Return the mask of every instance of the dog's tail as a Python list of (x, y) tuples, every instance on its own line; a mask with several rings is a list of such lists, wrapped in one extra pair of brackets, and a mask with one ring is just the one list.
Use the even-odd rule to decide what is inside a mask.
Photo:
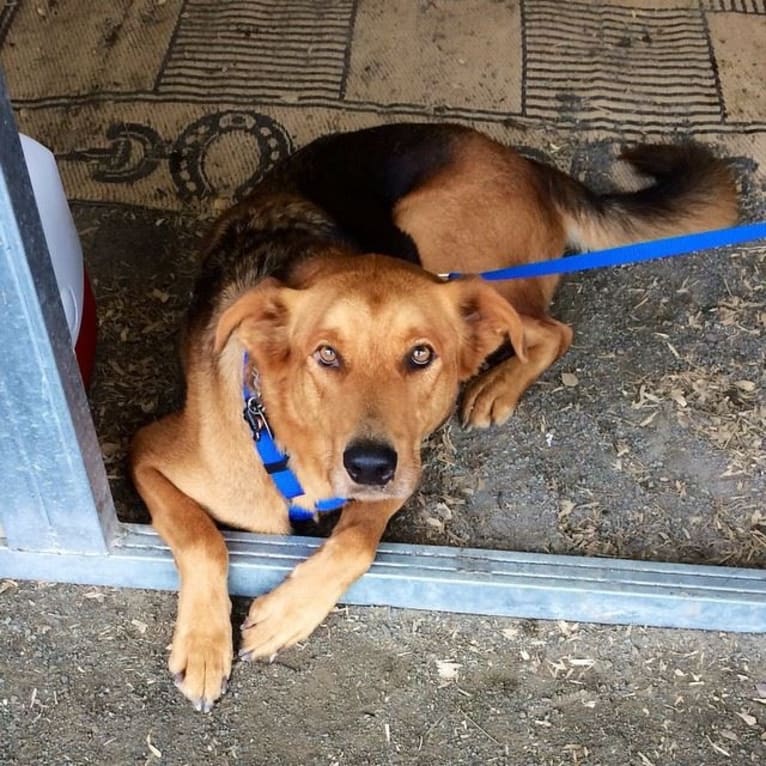
[(570, 246), (579, 250), (590, 250), (613, 247), (628, 243), (722, 228), (734, 224), (738, 219), (737, 193), (733, 177), (725, 162), (716, 158), (705, 148), (696, 144), (678, 145), (641, 145), (623, 152), (620, 158), (629, 162), (640, 174), (653, 177), (654, 184), (637, 191), (597, 195), (569, 176), (562, 185), (560, 177), (555, 180), (551, 178), (549, 191), (562, 218)]

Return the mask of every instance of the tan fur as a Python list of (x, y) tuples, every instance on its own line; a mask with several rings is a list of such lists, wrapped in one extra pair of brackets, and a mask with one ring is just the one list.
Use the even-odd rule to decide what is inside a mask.
[(668, 221), (633, 221), (633, 225), (628, 228), (618, 220), (610, 219), (605, 222), (591, 217), (579, 217), (565, 211), (562, 216), (567, 232), (567, 240), (578, 249), (589, 251), (614, 247), (631, 243), (723, 228), (730, 226), (737, 220), (737, 205), (734, 195), (725, 194), (708, 207), (689, 211), (688, 215), (678, 220)]
[[(420, 476), (420, 444), (453, 410), (459, 382), (475, 374), (485, 357), (510, 335), (522, 357), (526, 354), (519, 315), (490, 287), (476, 278), (446, 284), (418, 268), (381, 256), (339, 258), (336, 254), (306, 265), (297, 287), (285, 287), (267, 279), (226, 306), (201, 336), (187, 338), (187, 402), (184, 410), (142, 430), (134, 440), (131, 457), (134, 481), (152, 513), (152, 521), (172, 549), (181, 574), (179, 610), (170, 664), (182, 691), (199, 707), (207, 710), (223, 689), (231, 662), (231, 639), (227, 612), (225, 545), (211, 519), (246, 530), (285, 533), (289, 528), (285, 504), (256, 456), (248, 428), (241, 415), (242, 351), (248, 349), (277, 435), (306, 491), (305, 504), (330, 496), (351, 497), (329, 541), (279, 588), (254, 602), (243, 634), (242, 651), (249, 657), (267, 656), (309, 635), (351, 582), (368, 568), (386, 524), (414, 490)], [(382, 488), (355, 485), (343, 467), (343, 449), (355, 438), (379, 438), (393, 445), (399, 458), (395, 479)], [(408, 371), (404, 361), (413, 347), (423, 344), (433, 347), (438, 358), (425, 370)], [(341, 371), (322, 369), (311, 357), (321, 344), (331, 344), (345, 360)]]
[[(706, 177), (719, 186), (709, 191), (696, 188), (679, 202), (677, 221), (627, 220), (616, 206), (606, 216), (571, 179), (533, 163), (477, 133), (460, 132), (450, 163), (397, 203), (393, 219), (415, 241), (424, 269), (380, 255), (351, 255), (321, 239), (290, 274), (289, 285), (264, 275), (254, 284), (234, 278), (219, 289), (211, 312), (191, 323), (183, 345), (187, 392), (184, 409), (140, 430), (130, 450), (133, 478), (152, 515), (152, 521), (173, 552), (180, 574), (179, 609), (169, 665), (181, 690), (199, 709), (208, 710), (226, 687), (232, 658), (225, 542), (215, 522), (257, 532), (286, 533), (290, 528), (286, 504), (253, 449), (252, 436), (242, 416), (243, 352), (249, 352), (248, 381), (259, 387), (275, 436), (307, 493), (299, 502), (311, 509), (315, 500), (335, 496), (350, 498), (330, 538), (276, 589), (255, 599), (243, 628), (242, 652), (245, 657), (266, 657), (309, 636), (350, 584), (368, 569), (389, 519), (414, 491), (421, 473), (421, 441), (453, 412), (460, 382), (468, 381), (460, 410), (465, 425), (483, 426), (506, 421), (526, 389), (570, 346), (573, 331), (547, 314), (557, 277), (489, 284), (471, 277), (446, 283), (427, 272), (480, 271), (559, 256), (574, 237), (589, 243), (614, 244), (624, 238), (730, 223), (734, 215), (727, 173), (712, 164)], [(272, 194), (267, 187), (223, 217), (208, 240), (208, 248), (235, 247), (257, 227), (304, 227), (309, 233), (332, 222), (293, 194)], [(396, 473), (383, 486), (356, 483), (344, 466), (344, 450), (357, 440), (375, 440), (391, 446), (397, 456)], [(483, 361), (508, 338), (516, 355), (477, 376)], [(414, 348), (433, 348), (435, 360), (422, 370), (407, 362)], [(317, 354), (325, 345), (334, 348), (340, 360), (335, 368), (321, 365)]]
[[(563, 222), (551, 199), (542, 196), (535, 168), (514, 151), (501, 146), (481, 135), (475, 135), (461, 147), (456, 163), (448, 170), (400, 201), (394, 213), (397, 225), (412, 236), (418, 246), (424, 267), (436, 273), (454, 271), (477, 272), (557, 257), (564, 251), (567, 243)], [(547, 316), (547, 309), (559, 280), (555, 277), (493, 283), (493, 287), (519, 312), (530, 360), (527, 364), (517, 355), (470, 382), (463, 398), (461, 414), (463, 425), (481, 427), (504, 422), (513, 411), (521, 395), (571, 344), (572, 330)]]
[[(622, 210), (618, 201), (602, 214), (582, 201), (584, 189), (559, 171), (529, 162), (512, 149), (501, 145), (480, 134), (471, 134), (461, 143), (453, 164), (398, 202), (394, 212), (395, 223), (415, 240), (424, 267), (437, 273), (456, 271), (478, 272), (559, 257), (568, 246), (589, 249), (612, 247), (630, 242), (728, 226), (737, 220), (737, 200), (733, 179), (724, 164), (710, 158), (697, 187), (682, 195), (671, 217), (630, 215), (630, 209)], [(516, 309), (522, 322), (529, 361), (514, 356), (468, 383), (460, 414), (464, 425), (480, 427), (503, 423), (511, 415), (524, 391), (571, 346), (572, 330), (548, 315), (548, 308), (560, 278), (553, 276), (492, 283), (494, 288)]]

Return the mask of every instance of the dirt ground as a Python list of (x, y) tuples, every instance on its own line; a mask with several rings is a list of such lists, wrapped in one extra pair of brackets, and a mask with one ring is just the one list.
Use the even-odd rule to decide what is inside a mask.
[[(230, 691), (210, 715), (197, 714), (170, 684), (165, 666), (175, 599), (170, 594), (10, 582), (0, 582), (0, 756), (1, 764), (197, 764), (266, 766), (416, 764), (512, 764), (519, 766), (686, 766), (763, 763), (766, 750), (766, 644), (757, 636), (468, 617), (378, 608), (338, 609), (306, 644), (285, 652), (274, 664), (235, 665)], [(244, 617), (244, 604), (238, 601), (235, 619)]]
[[(396, 120), (453, 120), (472, 124), (601, 188), (631, 180), (613, 160), (624, 142), (697, 139), (730, 159), (739, 177), (745, 221), (766, 217), (766, 115), (762, 54), (766, 17), (764, 0), (679, 0), (414, 2), (398, 0), (123, 0), (94, 4), (65, 0), (0, 2), (0, 57), (21, 129), (54, 149), (69, 197), (98, 303), (100, 340), (91, 404), (117, 507), (123, 520), (146, 521), (145, 512), (125, 477), (125, 447), (138, 426), (178, 404), (177, 332), (196, 270), (195, 243), (213, 214), (245, 191), (272, 162), (321, 133)], [(209, 716), (199, 714), (176, 692), (165, 668), (176, 602), (171, 593), (0, 581), (0, 764), (324, 764), (512, 764), (522, 766), (689, 766), (766, 762), (766, 640), (761, 636), (501, 619), (374, 608), (339, 608), (306, 644), (286, 652), (272, 664), (236, 665), (229, 692)], [(766, 247), (752, 246), (635, 267), (570, 276), (561, 285), (554, 314), (575, 327), (575, 346), (527, 395), (508, 426), (469, 434), (451, 422), (427, 444), (423, 487), (390, 526), (388, 540), (755, 567), (766, 565), (766, 347)], [(240, 624), (247, 603), (237, 600), (233, 622)]]

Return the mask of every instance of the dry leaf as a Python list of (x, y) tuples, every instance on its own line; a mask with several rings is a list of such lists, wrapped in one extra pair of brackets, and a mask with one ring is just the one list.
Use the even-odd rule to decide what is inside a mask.
[(578, 385), (579, 381), (578, 377), (575, 374), (567, 372), (562, 372), (561, 379), (564, 386), (570, 387), (574, 387)]

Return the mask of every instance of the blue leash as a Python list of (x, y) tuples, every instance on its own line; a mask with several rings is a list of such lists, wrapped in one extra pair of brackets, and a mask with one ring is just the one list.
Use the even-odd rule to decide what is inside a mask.
[[(570, 256), (557, 259), (537, 262), (479, 273), (484, 280), (494, 281), (546, 276), (640, 262), (693, 253), (703, 250), (740, 244), (766, 238), (766, 221), (694, 234), (673, 237)], [(464, 275), (458, 272), (452, 272), (440, 276), (450, 280)]]
[[(703, 250), (734, 245), (766, 238), (766, 222), (752, 224), (657, 240), (545, 261), (536, 262), (480, 273), (481, 278), (491, 281), (546, 276), (639, 262), (692, 253)], [(316, 501), (313, 511), (294, 504), (292, 500), (303, 495), (304, 491), (297, 477), (288, 465), (288, 457), (276, 445), (258, 392), (251, 390), (247, 380), (248, 356), (246, 352), (243, 359), (244, 376), (242, 393), (244, 406), (244, 417), (250, 427), (256, 451), (263, 463), (265, 469), (288, 504), (290, 521), (294, 522), (314, 519), (316, 514), (342, 508), (348, 500), (335, 497)], [(449, 280), (464, 276), (456, 271), (441, 276)]]

